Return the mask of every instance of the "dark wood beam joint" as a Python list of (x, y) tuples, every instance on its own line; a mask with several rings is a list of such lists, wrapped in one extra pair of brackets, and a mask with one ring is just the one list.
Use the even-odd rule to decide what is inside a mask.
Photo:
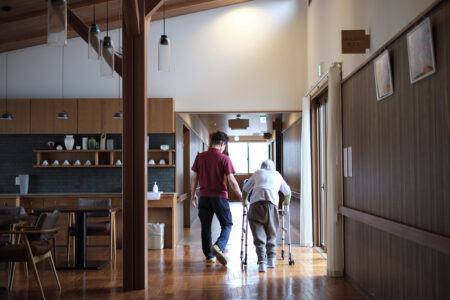
[(163, 5), (165, 0), (146, 0), (145, 3), (145, 14), (147, 18), (152, 17), (152, 15), (156, 13), (161, 6)]

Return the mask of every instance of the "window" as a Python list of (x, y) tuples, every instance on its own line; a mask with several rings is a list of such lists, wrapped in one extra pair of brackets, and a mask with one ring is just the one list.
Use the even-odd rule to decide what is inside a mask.
[(260, 169), (261, 163), (265, 160), (269, 159), (269, 144), (256, 142), (252, 143), (238, 142), (228, 142), (228, 148), (229, 156), (233, 163), (236, 173), (253, 173), (257, 170)]

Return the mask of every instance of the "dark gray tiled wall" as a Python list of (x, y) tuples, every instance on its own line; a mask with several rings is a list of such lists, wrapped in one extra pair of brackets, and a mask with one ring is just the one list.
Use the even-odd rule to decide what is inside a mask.
[[(15, 186), (15, 177), (20, 174), (30, 174), (29, 193), (97, 193), (122, 192), (122, 168), (51, 168), (45, 169), (32, 167), (36, 162), (36, 154), (32, 151), (39, 149), (48, 149), (47, 142), (54, 141), (58, 144), (64, 145), (65, 135), (0, 135), (0, 193), (19, 193), (19, 186)], [(174, 180), (175, 168), (148, 168), (148, 183), (150, 191), (154, 180), (158, 181), (159, 189), (165, 192), (175, 192)], [(173, 149), (174, 135), (150, 135), (150, 148), (159, 148), (159, 144), (169, 144)], [(114, 149), (122, 149), (122, 135), (107, 135), (108, 139), (114, 139)], [(86, 134), (88, 135), (74, 135), (76, 145), (81, 145), (81, 137), (94, 137), (98, 139), (100, 135)]]

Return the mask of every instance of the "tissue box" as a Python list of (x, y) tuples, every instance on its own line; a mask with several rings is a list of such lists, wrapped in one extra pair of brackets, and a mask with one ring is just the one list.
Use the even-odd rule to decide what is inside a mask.
[(160, 196), (162, 192), (148, 192), (148, 200), (160, 200)]

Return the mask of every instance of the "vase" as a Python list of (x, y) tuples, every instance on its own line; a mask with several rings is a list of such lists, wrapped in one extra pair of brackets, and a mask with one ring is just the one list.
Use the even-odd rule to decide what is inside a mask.
[(88, 148), (89, 150), (93, 150), (96, 149), (96, 142), (95, 138), (91, 137), (88, 142)]
[(64, 142), (66, 149), (67, 150), (72, 150), (74, 146), (74, 141), (75, 143), (73, 136), (74, 135), (66, 135)]

